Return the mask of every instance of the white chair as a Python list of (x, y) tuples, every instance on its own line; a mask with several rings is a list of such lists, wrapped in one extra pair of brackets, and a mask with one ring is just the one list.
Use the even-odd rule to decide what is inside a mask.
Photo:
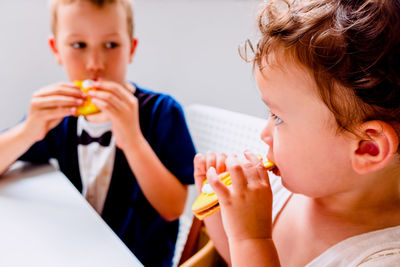
[(190, 105), (185, 110), (188, 125), (198, 153), (205, 153), (208, 151), (242, 154), (245, 149), (250, 149), (251, 151), (265, 155), (268, 148), (266, 144), (260, 140), (260, 135), (262, 130), (266, 124), (267, 120), (256, 117), (219, 108), (201, 105)]
[[(197, 105), (191, 105), (185, 108), (185, 114), (188, 126), (195, 146), (198, 153), (206, 153), (207, 151), (222, 152), (229, 154), (235, 154), (242, 155), (245, 148), (265, 156), (269, 147), (261, 141), (260, 136), (261, 132), (267, 121), (264, 119), (248, 115), (219, 108), (195, 104)], [(194, 186), (190, 186), (188, 198), (184, 214), (180, 217), (180, 232), (178, 236), (174, 261), (174, 266), (177, 266), (189, 232), (193, 219), (193, 215), (191, 211), (191, 206), (197, 196), (197, 194)], [(206, 249), (210, 250), (209, 245)]]

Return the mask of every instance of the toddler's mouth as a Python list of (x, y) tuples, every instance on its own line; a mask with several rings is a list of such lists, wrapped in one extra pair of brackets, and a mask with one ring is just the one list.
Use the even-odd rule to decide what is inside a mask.
[(280, 176), (280, 172), (278, 167), (276, 166), (271, 170), (276, 176)]

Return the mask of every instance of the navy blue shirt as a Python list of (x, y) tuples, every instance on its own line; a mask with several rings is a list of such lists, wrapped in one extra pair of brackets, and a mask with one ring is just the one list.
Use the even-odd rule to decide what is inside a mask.
[[(105, 221), (142, 263), (146, 266), (171, 266), (179, 225), (178, 220), (170, 222), (165, 221), (150, 204), (144, 195), (122, 151), (117, 148), (112, 176), (109, 189), (104, 206), (102, 217)], [(193, 184), (193, 161), (195, 150), (186, 124), (181, 106), (171, 96), (137, 88), (135, 94), (139, 102), (139, 114), (141, 130), (145, 138), (166, 168), (174, 174), (182, 184)], [(48, 162), (50, 158), (57, 158), (61, 171), (65, 174), (78, 190), (82, 191), (82, 185), (79, 168), (77, 146), (77, 117), (65, 117), (62, 122), (48, 133), (45, 138), (32, 146), (20, 159), (36, 163)]]

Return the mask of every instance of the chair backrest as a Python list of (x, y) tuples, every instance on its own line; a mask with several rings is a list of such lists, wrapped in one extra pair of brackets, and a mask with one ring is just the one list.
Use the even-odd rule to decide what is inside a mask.
[(185, 109), (185, 113), (190, 131), (198, 153), (205, 153), (208, 151), (242, 154), (245, 149), (249, 149), (254, 152), (262, 155), (266, 154), (268, 147), (265, 143), (261, 141), (260, 136), (262, 130), (266, 124), (267, 120), (256, 117), (219, 108), (202, 105), (190, 105)]
[[(260, 138), (261, 132), (267, 121), (264, 119), (248, 115), (219, 108), (196, 104), (188, 106), (184, 109), (187, 122), (194, 143), (198, 153), (206, 153), (207, 151), (222, 152), (229, 154), (236, 154), (241, 155), (246, 148), (265, 157), (268, 147)], [(189, 194), (184, 214), (180, 217), (180, 231), (178, 238), (174, 262), (176, 266), (186, 242), (192, 242), (187, 237), (193, 221), (193, 215), (191, 211), (191, 206), (197, 195), (195, 188), (192, 185), (189, 189)], [(190, 234), (191, 238), (197, 236)]]

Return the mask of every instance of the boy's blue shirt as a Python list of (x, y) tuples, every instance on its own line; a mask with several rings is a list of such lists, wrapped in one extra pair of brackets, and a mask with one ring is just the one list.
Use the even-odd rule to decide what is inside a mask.
[[(150, 204), (145, 197), (122, 151), (117, 147), (113, 172), (108, 193), (106, 199), (102, 216), (105, 221), (145, 266), (171, 266), (179, 224), (178, 220), (171, 222), (166, 222)], [(142, 133), (163, 164), (179, 179), (182, 184), (193, 184), (193, 159), (196, 152), (186, 124), (181, 106), (171, 97), (167, 95), (153, 92), (136, 87), (135, 95), (138, 99), (140, 123)], [(82, 184), (79, 169), (77, 147), (77, 117), (67, 117), (57, 126), (48, 133), (45, 138), (32, 146), (20, 159), (36, 163), (48, 162), (50, 158), (57, 158), (61, 171), (65, 174), (78, 190), (82, 192)]]

